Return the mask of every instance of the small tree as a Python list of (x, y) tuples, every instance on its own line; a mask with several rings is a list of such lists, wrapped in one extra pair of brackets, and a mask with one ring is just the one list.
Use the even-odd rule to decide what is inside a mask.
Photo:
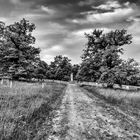
[(33, 75), (35, 76), (32, 76), (39, 80), (46, 79), (47, 77), (48, 68), (48, 64), (44, 61), (39, 60), (38, 63), (39, 64), (35, 67)]
[(52, 61), (49, 67), (50, 73), (50, 79), (60, 80), (64, 80), (66, 81), (70, 80), (70, 76), (72, 68), (72, 66), (70, 62), (71, 61), (68, 57), (64, 57), (61, 55), (55, 57), (53, 63)]
[(132, 58), (128, 59), (127, 61), (123, 61), (121, 65), (119, 67), (117, 72), (116, 70), (116, 75), (117, 79), (116, 79), (117, 81), (116, 82), (121, 85), (121, 84), (130, 85), (135, 85), (135, 86), (140, 84), (140, 68), (139, 63), (138, 63)]

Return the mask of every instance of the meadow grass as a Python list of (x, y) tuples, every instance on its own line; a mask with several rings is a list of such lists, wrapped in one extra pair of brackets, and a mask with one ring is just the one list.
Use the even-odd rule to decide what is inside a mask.
[(6, 84), (0, 85), (0, 139), (2, 140), (6, 140), (31, 139), (35, 138), (36, 135), (38, 131), (40, 124), (42, 124), (51, 111), (57, 107), (57, 102), (55, 107), (54, 105), (55, 103), (62, 94), (66, 86), (65, 84), (61, 84), (50, 82), (48, 82), (44, 83), (44, 86), (38, 83), (15, 82), (14, 82), (12, 88), (11, 88), (7, 85)]
[(108, 103), (109, 103), (115, 106), (119, 107), (124, 110), (127, 111), (131, 112), (131, 114), (138, 116), (136, 117), (140, 116), (140, 92), (138, 89), (137, 91), (135, 90), (133, 91), (132, 89), (131, 91), (118, 89), (114, 89), (106, 88), (91, 86), (85, 86), (83, 85), (82, 87), (87, 90), (95, 96), (101, 99), (102, 99)]
[(131, 102), (140, 103), (139, 100), (140, 102), (140, 91), (131, 91), (133, 90), (129, 91), (127, 90), (113, 89), (103, 88), (102, 88), (95, 89), (101, 94), (99, 95), (105, 96), (106, 99), (109, 99), (107, 98), (114, 100), (112, 99), (116, 100), (117, 103), (117, 100), (120, 104), (120, 102), (127, 103), (131, 103), (129, 104), (133, 103)]

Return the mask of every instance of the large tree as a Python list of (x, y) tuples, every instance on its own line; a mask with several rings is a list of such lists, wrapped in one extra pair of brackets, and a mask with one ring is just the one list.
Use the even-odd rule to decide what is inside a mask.
[(5, 74), (12, 77), (13, 78), (17, 79), (21, 77), (26, 78), (32, 78), (32, 73), (34, 72), (34, 68), (37, 67), (38, 63), (38, 62), (40, 59), (39, 57), (40, 49), (32, 46), (35, 42), (35, 37), (32, 36), (32, 33), (35, 29), (35, 24), (31, 23), (28, 21), (24, 19), (22, 19), (22, 20), (13, 24), (7, 26), (3, 23), (1, 21), (0, 28), (0, 43), (1, 41), (0, 48), (0, 55), (1, 73), (4, 74)]
[[(86, 34), (86, 36), (88, 40), (86, 47), (82, 56), (81, 73), (86, 79), (90, 81), (103, 82), (107, 83), (111, 88), (116, 81), (115, 72), (117, 71), (120, 64), (122, 63), (122, 59), (120, 57), (121, 54), (123, 54), (123, 48), (120, 46), (126, 45), (131, 43), (132, 37), (129, 33), (128, 35), (126, 30), (117, 30), (106, 33), (103, 33), (103, 30), (95, 30), (90, 34)], [(88, 70), (86, 71), (84, 70), (85, 68), (86, 66)]]

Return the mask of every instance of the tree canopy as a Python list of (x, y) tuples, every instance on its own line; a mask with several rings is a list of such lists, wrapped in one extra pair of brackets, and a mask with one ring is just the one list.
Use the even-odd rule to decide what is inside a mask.
[[(122, 84), (122, 81), (119, 80), (120, 76), (123, 73), (124, 65), (129, 65), (127, 70), (125, 71), (129, 71), (133, 70), (130, 68), (132, 68), (128, 63), (124, 63), (120, 56), (122, 55), (124, 51), (122, 47), (124, 45), (128, 45), (132, 43), (132, 38), (131, 34), (127, 34), (127, 31), (123, 29), (124, 30), (119, 30), (111, 31), (107, 33), (104, 33), (103, 30), (96, 30), (96, 29), (90, 34), (85, 34), (86, 37), (88, 41), (87, 42), (86, 47), (82, 56), (82, 62), (78, 75), (79, 79), (85, 81), (90, 81), (102, 83), (108, 83), (106, 84), (110, 87), (112, 87), (114, 83)], [(135, 72), (133, 73), (138, 72), (135, 68)]]
[(55, 57), (53, 62), (51, 62), (51, 64), (49, 66), (49, 74), (48, 74), (50, 79), (58, 80), (62, 80), (66, 81), (70, 80), (70, 73), (71, 75), (72, 66), (70, 62), (71, 61), (68, 57), (64, 57), (61, 55), (59, 55)]
[(15, 79), (17, 79), (21, 77), (26, 78), (31, 78), (35, 68), (38, 66), (38, 63), (40, 59), (39, 55), (40, 51), (40, 49), (32, 46), (35, 42), (35, 37), (32, 36), (32, 33), (35, 29), (35, 24), (31, 23), (28, 21), (24, 19), (22, 19), (22, 20), (13, 24), (6, 26), (5, 23), (1, 23), (0, 26), (0, 43), (1, 41), (0, 48), (0, 55), (1, 73), (4, 74), (5, 74)]

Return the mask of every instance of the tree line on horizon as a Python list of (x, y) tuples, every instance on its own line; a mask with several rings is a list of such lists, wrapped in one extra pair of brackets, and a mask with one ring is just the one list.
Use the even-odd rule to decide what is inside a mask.
[(127, 30), (119, 30), (111, 31), (107, 33), (104, 33), (103, 30), (93, 30), (93, 32), (89, 34), (85, 34), (87, 39), (87, 43), (85, 48), (81, 57), (83, 63), (79, 64), (72, 65), (70, 59), (61, 55), (56, 56), (52, 62), (48, 65), (45, 61), (40, 60), (40, 49), (33, 46), (35, 43), (35, 38), (31, 33), (36, 29), (35, 24), (31, 23), (25, 19), (22, 20), (13, 24), (6, 26), (4, 22), (0, 22), (0, 74), (8, 76), (16, 80), (24, 79), (26, 80), (30, 80), (34, 78), (37, 79), (48, 79), (68, 81), (70, 80), (70, 75), (72, 72), (74, 76), (74, 80), (81, 81), (95, 82), (102, 83), (107, 83), (107, 87), (113, 87), (114, 84), (118, 84), (121, 86), (122, 84), (129, 85), (140, 85), (140, 71), (139, 64), (132, 58), (128, 59), (127, 61), (122, 59), (120, 56), (124, 53), (122, 46), (124, 45), (128, 45), (132, 43), (132, 34), (127, 34)]

